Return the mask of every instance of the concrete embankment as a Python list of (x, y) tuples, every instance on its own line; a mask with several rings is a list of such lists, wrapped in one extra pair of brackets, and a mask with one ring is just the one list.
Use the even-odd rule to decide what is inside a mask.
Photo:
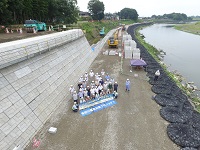
[(18, 145), (23, 148), (31, 141), (34, 136), (43, 126), (50, 117), (52, 113), (56, 111), (59, 105), (65, 100), (68, 95), (68, 89), (71, 84), (75, 84), (79, 78), (89, 67), (98, 54), (103, 45), (109, 36), (113, 34), (115, 30), (111, 30), (104, 38), (91, 48), (82, 31), (80, 30), (72, 30), (63, 32), (37, 37), (0, 44), (0, 150), (11, 150)]

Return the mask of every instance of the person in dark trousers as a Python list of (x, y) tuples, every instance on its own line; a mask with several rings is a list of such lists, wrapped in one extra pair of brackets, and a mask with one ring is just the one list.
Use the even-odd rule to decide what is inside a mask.
[(109, 91), (112, 92), (113, 86), (111, 82), (109, 82), (108, 87)]
[(116, 81), (114, 84), (114, 91), (118, 92), (117, 91), (118, 87), (118, 83)]
[(158, 70), (155, 72), (154, 81), (157, 81), (160, 75), (160, 71)]
[(73, 107), (72, 105), (72, 110), (75, 112), (79, 111), (78, 110), (78, 105), (75, 101)]

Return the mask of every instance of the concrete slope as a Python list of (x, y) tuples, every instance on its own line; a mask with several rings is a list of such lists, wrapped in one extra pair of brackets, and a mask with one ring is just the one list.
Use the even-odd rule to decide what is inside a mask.
[[(101, 40), (92, 50), (82, 31), (80, 30), (73, 30), (49, 35), (11, 42), (0, 44), (0, 87), (0, 150), (11, 150), (18, 145), (23, 148), (31, 141), (34, 136), (43, 126), (50, 117), (52, 113), (56, 111), (59, 105), (65, 100), (68, 95), (68, 89), (71, 84), (75, 84), (79, 78), (89, 67), (98, 54), (105, 41), (107, 40), (108, 36)], [(115, 31), (112, 31), (108, 34), (111, 34)]]

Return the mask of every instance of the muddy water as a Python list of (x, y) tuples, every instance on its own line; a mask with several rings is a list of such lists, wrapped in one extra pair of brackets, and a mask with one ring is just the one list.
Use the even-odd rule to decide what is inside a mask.
[(199, 67), (200, 63), (200, 36), (180, 31), (177, 30), (172, 27), (172, 25), (166, 24), (155, 24), (153, 25), (148, 27), (141, 30), (140, 33), (142, 33), (145, 37), (145, 41), (150, 44), (154, 46), (158, 49), (162, 49), (166, 52), (166, 56), (164, 58), (164, 62), (169, 66), (169, 70), (173, 71), (176, 70), (182, 75), (183, 75), (186, 80), (190, 82), (193, 81), (198, 88), (200, 88), (200, 71)]

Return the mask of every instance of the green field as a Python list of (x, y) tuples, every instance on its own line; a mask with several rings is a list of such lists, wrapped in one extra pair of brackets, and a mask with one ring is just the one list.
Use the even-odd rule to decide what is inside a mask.
[(192, 33), (195, 34), (200, 35), (200, 22), (196, 22), (196, 23), (185, 24), (175, 25), (175, 29), (180, 30), (186, 32)]

